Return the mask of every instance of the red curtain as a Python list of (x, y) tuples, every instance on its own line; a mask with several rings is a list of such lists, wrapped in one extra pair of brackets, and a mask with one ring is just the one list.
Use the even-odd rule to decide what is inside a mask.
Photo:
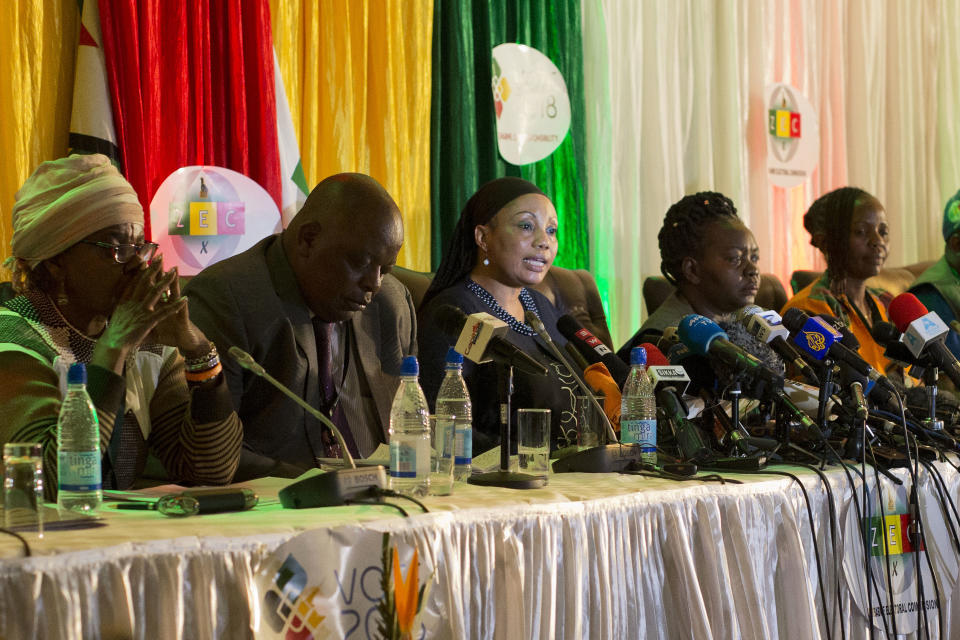
[(105, 57), (122, 170), (138, 193), (147, 215), (147, 235), (149, 239), (149, 203), (162, 181), (180, 166), (208, 164), (226, 167), (247, 175), (266, 189), (281, 208), (281, 180), (277, 138), (273, 51), (268, 0), (98, 0)]

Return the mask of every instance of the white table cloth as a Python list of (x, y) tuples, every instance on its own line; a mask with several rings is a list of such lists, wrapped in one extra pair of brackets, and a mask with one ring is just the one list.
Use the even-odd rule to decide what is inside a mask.
[[(434, 598), (441, 608), (441, 624), (431, 626), (431, 638), (825, 638), (828, 623), (839, 639), (841, 619), (836, 617), (837, 562), (831, 547), (827, 496), (819, 476), (799, 467), (777, 467), (800, 475), (811, 499), (828, 600), (828, 614), (822, 611), (813, 551), (813, 537), (800, 487), (788, 477), (727, 475), (744, 481), (743, 485), (673, 481), (632, 476), (577, 474), (552, 475), (548, 487), (530, 491), (482, 488), (457, 483), (454, 496), (427, 498), (432, 513), (404, 519), (387, 507), (359, 506), (287, 511), (270, 499), (287, 481), (268, 479), (250, 483), (268, 503), (252, 511), (173, 519), (154, 512), (104, 510), (108, 526), (93, 529), (49, 532), (42, 541), (30, 538), (36, 556), (22, 559), (18, 542), (4, 535), (0, 544), (0, 638), (248, 638), (263, 630), (263, 591), (256, 588), (256, 573), (299, 534), (317, 530), (349, 546), (350, 536), (363, 531), (390, 532), (397, 540), (417, 545), (437, 569)], [(842, 622), (848, 639), (870, 636), (841, 576)], [(958, 604), (953, 576), (940, 576), (951, 591), (943, 600), (944, 638), (960, 637), (960, 628), (953, 624)], [(852, 498), (847, 477), (835, 467), (827, 471), (841, 515)], [(960, 484), (954, 469), (939, 465), (956, 502)], [(940, 562), (956, 561), (956, 549), (942, 544), (936, 550)], [(937, 610), (931, 610), (932, 637), (939, 637)], [(921, 492), (933, 494), (926, 475)], [(367, 637), (362, 626), (349, 637)]]

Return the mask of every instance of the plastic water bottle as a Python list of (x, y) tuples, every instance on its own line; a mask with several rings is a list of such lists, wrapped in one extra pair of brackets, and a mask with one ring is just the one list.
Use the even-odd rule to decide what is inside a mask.
[(62, 403), (57, 426), (58, 464), (58, 495), (57, 504), (59, 510), (95, 515), (102, 503), (102, 485), (99, 423), (96, 411), (86, 389), (87, 376), (84, 364), (75, 363), (70, 366), (67, 376), (67, 391)]
[(631, 369), (622, 392), (621, 417), (621, 442), (626, 443), (640, 443), (642, 462), (656, 465), (658, 460), (656, 449), (657, 421), (654, 387), (646, 369), (647, 355), (644, 347), (634, 347), (631, 352)]
[(401, 367), (401, 380), (391, 408), (389, 434), (391, 488), (407, 495), (422, 496), (427, 494), (429, 487), (430, 456), (431, 448), (428, 416), (429, 412), (427, 401), (418, 381), (419, 366), (416, 357), (408, 356), (403, 359)]
[(446, 372), (438, 392), (435, 405), (435, 415), (455, 416), (457, 420), (454, 444), (454, 453), (455, 461), (454, 476), (456, 480), (464, 480), (470, 476), (472, 469), (472, 405), (466, 385), (462, 375), (463, 356), (451, 347), (448, 351), (446, 359)]

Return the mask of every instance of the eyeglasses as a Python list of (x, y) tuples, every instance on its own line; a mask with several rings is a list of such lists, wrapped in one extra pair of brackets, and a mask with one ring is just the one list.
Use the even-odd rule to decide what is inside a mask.
[(144, 262), (149, 262), (154, 256), (159, 248), (158, 244), (150, 242), (138, 244), (115, 244), (103, 242), (83, 240), (79, 243), (84, 244), (92, 245), (110, 250), (116, 263), (121, 264), (127, 263), (135, 257), (139, 257)]

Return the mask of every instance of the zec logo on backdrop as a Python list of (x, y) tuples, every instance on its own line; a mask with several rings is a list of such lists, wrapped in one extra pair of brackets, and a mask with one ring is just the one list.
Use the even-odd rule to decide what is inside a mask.
[(261, 239), (281, 230), (281, 217), (275, 202), (261, 186), (247, 176), (222, 167), (200, 166), (189, 166), (178, 169), (165, 179), (156, 193), (150, 205), (152, 240), (158, 244), (165, 259), (165, 269), (177, 265), (180, 275), (194, 275), (207, 266), (248, 249)]
[(770, 182), (780, 187), (793, 187), (806, 181), (817, 165), (820, 149), (819, 125), (817, 116), (806, 97), (793, 87), (785, 84), (774, 84), (767, 87), (767, 171)]

